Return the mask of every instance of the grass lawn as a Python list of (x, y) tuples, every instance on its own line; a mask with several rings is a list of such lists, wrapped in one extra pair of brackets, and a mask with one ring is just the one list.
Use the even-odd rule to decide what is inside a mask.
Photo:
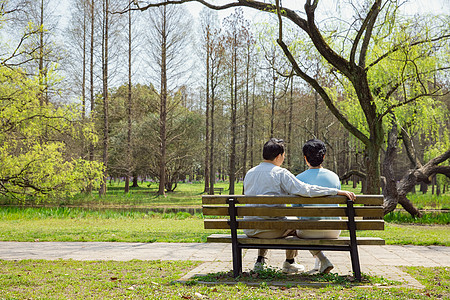
[[(0, 241), (88, 241), (119, 242), (205, 242), (207, 236), (213, 233), (225, 233), (226, 231), (203, 230), (203, 219), (201, 215), (192, 216), (188, 213), (165, 214), (123, 211), (96, 211), (66, 208), (29, 208), (25, 209), (13, 208), (0, 208)], [(385, 239), (388, 244), (437, 245), (450, 246), (450, 232), (448, 225), (422, 225), (385, 223), (385, 231), (360, 231), (357, 236), (377, 236)], [(344, 230), (343, 235), (347, 234)]]
[[(450, 270), (446, 268), (426, 268), (418, 267), (405, 269), (427, 287), (420, 290), (392, 285), (392, 283), (380, 284), (383, 278), (370, 278), (364, 287), (347, 283), (331, 285), (319, 288), (290, 285), (275, 287), (255, 280), (260, 285), (252, 286), (237, 282), (235, 285), (225, 285), (218, 283), (211, 285), (199, 284), (192, 280), (189, 284), (173, 283), (189, 270), (195, 267), (199, 263), (186, 261), (181, 262), (171, 261), (141, 261), (135, 260), (126, 262), (106, 261), (87, 261), (60, 260), (54, 261), (32, 260), (22, 261), (0, 261), (0, 299), (184, 299), (342, 299), (423, 299), (438, 298), (449, 299)], [(439, 276), (439, 280), (434, 279)]]
[[(154, 208), (164, 209), (186, 207), (201, 209), (201, 195), (204, 188), (204, 183), (180, 183), (175, 193), (167, 193), (167, 197), (158, 197), (154, 194), (158, 186), (154, 183), (143, 183), (139, 188), (135, 188), (128, 194), (123, 194), (123, 183), (113, 182), (108, 189), (108, 195), (101, 199), (96, 194), (88, 195), (82, 195), (69, 199), (65, 199), (59, 203), (47, 203), (46, 207), (0, 207), (0, 241), (83, 241), (138, 242), (205, 242), (207, 235), (214, 233), (222, 233), (203, 229), (203, 216), (199, 214), (192, 215), (186, 212), (170, 213), (155, 213)], [(450, 246), (450, 232), (447, 227), (450, 222), (450, 215), (448, 211), (432, 212), (420, 219), (413, 219), (400, 212), (396, 212), (386, 216), (387, 223), (384, 231), (366, 231), (359, 233), (359, 236), (369, 235), (383, 237), (388, 244), (441, 245)], [(450, 207), (450, 195), (446, 194), (437, 197), (430, 194), (423, 195), (415, 194), (417, 205), (425, 208)], [(228, 186), (227, 182), (221, 182), (215, 186), (224, 188), (226, 194)], [(235, 191), (242, 191), (242, 183), (238, 183)], [(351, 185), (343, 187), (351, 190)], [(358, 192), (360, 185), (353, 190)]]
[[(116, 182), (109, 183), (107, 190), (107, 195), (100, 198), (96, 192), (89, 195), (85, 194), (80, 194), (71, 198), (57, 199), (37, 204), (47, 206), (60, 207), (64, 206), (69, 207), (83, 207), (98, 208), (111, 207), (134, 208), (180, 207), (201, 207), (201, 196), (204, 190), (204, 182), (184, 183), (179, 183), (175, 191), (166, 194), (166, 196), (159, 196), (156, 194), (158, 189), (157, 183), (151, 182), (139, 183), (139, 187), (131, 188), (128, 194), (124, 194), (124, 182)], [(409, 199), (420, 209), (450, 209), (450, 191), (439, 196), (433, 195), (429, 190), (427, 194), (417, 193), (408, 195)], [(357, 194), (361, 194), (361, 187), (360, 183), (355, 189), (352, 184), (342, 185), (342, 189), (352, 191)], [(0, 205), (18, 205), (14, 200), (0, 196)], [(229, 189), (228, 182), (218, 182), (214, 186), (224, 188), (223, 194), (229, 194)], [(241, 194), (243, 187), (242, 181), (235, 184), (236, 194)], [(36, 205), (36, 203), (27, 202), (21, 204)]]

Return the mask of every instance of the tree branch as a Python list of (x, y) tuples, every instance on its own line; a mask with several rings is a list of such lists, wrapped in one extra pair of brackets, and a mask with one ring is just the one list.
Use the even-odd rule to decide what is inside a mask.
[(347, 129), (356, 137), (360, 140), (365, 144), (370, 143), (369, 138), (363, 133), (354, 126), (342, 115), (326, 92), (315, 79), (311, 77), (301, 70), (298, 64), (286, 45), (283, 41), (278, 39), (277, 41), (280, 46), (283, 50), (286, 56), (291, 63), (296, 74), (311, 85), (320, 95), (324, 101), (327, 106), (333, 114), (344, 126)]
[[(412, 98), (407, 100), (400, 103), (395, 104), (390, 106), (386, 111), (379, 115), (378, 119), (380, 120), (386, 115), (389, 113), (391, 113), (394, 109), (405, 105), (415, 101), (420, 98), (423, 97), (432, 96), (436, 96), (436, 93), (440, 90), (437, 90), (431, 93), (424, 93), (416, 96)], [(450, 92), (445, 93), (447, 94), (450, 93)], [(443, 95), (439, 95), (439, 96), (443, 96), (444, 94)]]
[[(407, 45), (401, 44), (395, 46), (389, 51), (380, 56), (380, 57), (370, 64), (369, 65), (366, 69), (366, 71), (373, 66), (377, 64), (384, 59), (390, 55), (402, 49), (402, 48)], [(411, 43), (412, 44), (409, 44), (410, 47), (418, 45), (429, 42), (433, 42), (441, 40), (441, 39), (450, 38), (450, 34), (446, 35), (445, 35), (428, 40), (423, 40)]]
[[(378, 10), (377, 10), (380, 1), (376, 1), (373, 5), (369, 13), (364, 20), (362, 25), (356, 36), (354, 41), (352, 47), (350, 54), (350, 63), (354, 64), (355, 62), (355, 58), (358, 45), (363, 33), (369, 26), (373, 26), (374, 23), (376, 19), (376, 15), (374, 18), (373, 16), (374, 14), (378, 14)], [(366, 33), (365, 39), (367, 38), (367, 34)], [(365, 52), (366, 50), (367, 52), (367, 46), (366, 48)]]
[(324, 39), (319, 30), (315, 24), (315, 10), (317, 6), (317, 2), (316, 0), (312, 6), (309, 0), (305, 5), (305, 9), (307, 16), (307, 29), (302, 28), (310, 37), (316, 48), (323, 57), (332, 65), (344, 74), (347, 78), (352, 78), (352, 75), (350, 63), (332, 49)]
[(423, 166), (417, 157), (414, 145), (410, 136), (404, 127), (401, 127), (401, 138), (405, 147), (407, 154), (408, 157), (414, 168), (420, 168)]

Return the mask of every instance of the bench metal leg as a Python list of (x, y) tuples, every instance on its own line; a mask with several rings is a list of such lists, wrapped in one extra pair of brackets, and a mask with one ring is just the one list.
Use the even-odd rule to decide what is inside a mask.
[(355, 279), (360, 282), (361, 282), (361, 273), (357, 246), (356, 231), (356, 226), (354, 218), (355, 216), (353, 204), (353, 201), (349, 200), (347, 200), (347, 206), (348, 226), (350, 238), (350, 251), (352, 266), (353, 271), (355, 275)]
[(232, 244), (233, 264), (233, 277), (235, 278), (241, 275), (242, 271), (242, 250), (238, 245), (234, 245), (234, 243)]
[(355, 243), (355, 245), (351, 245), (351, 251), (350, 251), (352, 266), (353, 271), (355, 275), (355, 279), (360, 282), (361, 282), (362, 278), (361, 277), (360, 263), (359, 260), (358, 251), (356, 245)]
[(238, 277), (242, 272), (242, 249), (239, 245), (237, 239), (237, 224), (236, 217), (237, 213), (235, 204), (239, 202), (234, 198), (229, 198), (227, 201), (229, 205), (228, 209), (229, 209), (230, 220), (229, 221), (232, 239), (232, 247), (233, 269), (233, 274), (234, 278)]

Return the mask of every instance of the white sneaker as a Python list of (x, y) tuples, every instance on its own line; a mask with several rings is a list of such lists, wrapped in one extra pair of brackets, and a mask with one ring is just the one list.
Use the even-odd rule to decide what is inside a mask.
[(326, 273), (324, 274), (330, 273), (330, 272), (334, 267), (332, 263), (326, 258), (320, 261), (320, 267), (319, 272), (322, 273)]
[(303, 272), (305, 271), (305, 267), (302, 265), (295, 263), (296, 262), (292, 263), (292, 264), (286, 261), (284, 261), (283, 265), (282, 272), (286, 274), (295, 274), (299, 272)]
[(311, 270), (319, 271), (320, 267), (320, 261), (316, 256), (315, 258), (315, 264), (313, 269)]

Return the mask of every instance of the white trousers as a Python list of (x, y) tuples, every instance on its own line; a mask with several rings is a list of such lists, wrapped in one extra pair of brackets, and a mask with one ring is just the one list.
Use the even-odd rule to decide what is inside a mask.
[[(296, 230), (296, 233), (299, 238), (308, 239), (320, 239), (325, 238), (334, 239), (338, 238), (341, 232), (341, 230)], [(322, 251), (318, 250), (310, 250), (310, 252), (313, 256), (318, 254)]]

